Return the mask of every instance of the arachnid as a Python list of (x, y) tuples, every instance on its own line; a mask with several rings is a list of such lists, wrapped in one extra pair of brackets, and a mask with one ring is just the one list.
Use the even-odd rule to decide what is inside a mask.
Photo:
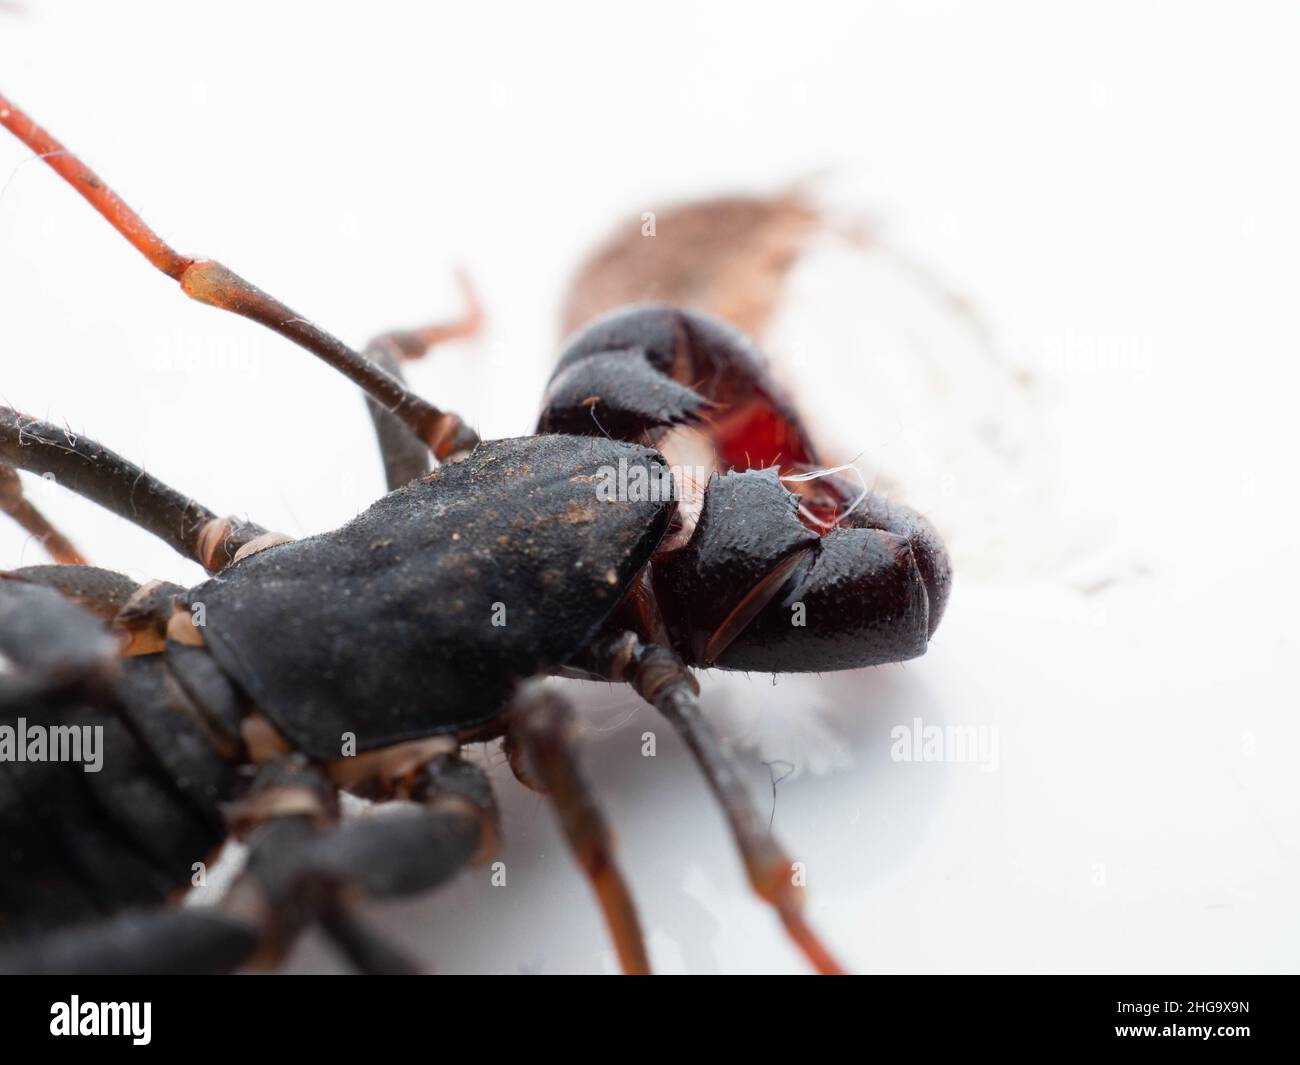
[[(833, 973), (839, 966), (801, 916), (801, 887), (701, 709), (690, 667), (824, 672), (920, 656), (945, 607), (951, 576), (943, 545), (924, 518), (824, 471), (800, 419), (745, 337), (718, 319), (674, 306), (636, 306), (599, 317), (569, 341), (549, 385), (535, 435), (490, 442), (405, 388), (398, 363), (476, 321), (380, 336), (362, 356), (216, 262), (177, 254), (76, 157), (2, 97), (0, 122), (77, 189), (116, 230), (191, 297), (263, 323), (343, 372), (368, 394), (391, 491), (341, 529), (297, 541), (213, 512), (97, 443), (0, 407), (0, 463), (46, 475), (150, 531), (211, 574), (196, 588), (134, 581), (87, 565), (23, 499), (12, 469), (2, 481), (4, 508), (42, 538), (61, 565), (28, 567), (0, 577), (0, 720), (103, 727), (102, 771), (51, 761), (0, 762), (0, 835), (7, 849), (0, 884), (0, 965), (15, 971), (217, 971), (276, 960), (302, 928), (317, 923), (362, 971), (403, 971), (411, 964), (356, 917), (353, 899), (425, 891), (494, 851), (495, 804), (482, 771), (459, 754), (465, 743), (499, 737), (520, 780), (547, 795), (599, 902), (626, 972), (649, 970), (635, 909), (573, 750), (571, 712), (560, 693), (531, 679), (560, 674), (628, 683), (679, 730), (724, 809), (751, 882), (816, 968)], [(189, 883), (191, 865), (233, 835), (248, 842), (248, 863), (218, 907), (167, 909), (161, 903)], [(338, 792), (407, 802), (390, 816), (340, 821)], [(709, 451), (707, 479), (666, 478), (686, 432)], [(498, 605), (509, 606), (509, 624), (492, 624)], [(631, 489), (668, 482), (667, 493)]]

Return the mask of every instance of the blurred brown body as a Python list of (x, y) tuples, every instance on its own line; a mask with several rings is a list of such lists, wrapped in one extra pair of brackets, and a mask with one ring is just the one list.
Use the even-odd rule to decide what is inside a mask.
[(794, 193), (771, 197), (727, 196), (680, 205), (653, 216), (653, 233), (649, 232), (650, 220), (636, 220), (620, 227), (580, 266), (572, 281), (563, 308), (563, 333), (568, 336), (600, 315), (630, 304), (655, 303), (704, 312), (722, 318), (757, 340), (762, 337), (779, 299), (783, 284), (804, 243), (819, 221), (818, 211)]

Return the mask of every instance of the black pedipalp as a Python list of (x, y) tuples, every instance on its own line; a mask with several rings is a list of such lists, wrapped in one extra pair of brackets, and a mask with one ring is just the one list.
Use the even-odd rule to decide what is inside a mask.
[(597, 353), (575, 362), (552, 379), (538, 427), (540, 433), (607, 434), (618, 439), (637, 439), (642, 433), (695, 421), (710, 404), (703, 397), (652, 367), (643, 348)]

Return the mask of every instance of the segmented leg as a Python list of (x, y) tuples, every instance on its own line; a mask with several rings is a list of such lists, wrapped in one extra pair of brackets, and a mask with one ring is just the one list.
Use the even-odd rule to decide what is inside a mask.
[(311, 352), (357, 384), (429, 447), (441, 462), (473, 447), (479, 437), (455, 415), (440, 410), (405, 388), (401, 382), (373, 362), (216, 261), (183, 255), (166, 243), (85, 164), (11, 102), (0, 95), (0, 123), (24, 143), (85, 198), (122, 236), (160, 271), (178, 282), (187, 296), (262, 324)]
[(631, 684), (641, 697), (659, 710), (682, 736), (723, 809), (740, 852), (750, 883), (759, 896), (775, 908), (789, 935), (819, 972), (838, 975), (842, 969), (802, 917), (803, 889), (795, 884), (794, 864), (771, 833), (766, 820), (755, 803), (740, 770), (707, 723), (698, 701), (698, 686), (679, 658), (669, 648), (643, 644), (633, 633), (603, 642), (590, 653), (589, 669), (597, 675)]
[(247, 864), (218, 906), (178, 911), (129, 912), (102, 924), (71, 929), (0, 956), (0, 972), (39, 973), (227, 972), (242, 965), (271, 965), (280, 960), (301, 931), (317, 922), (355, 966), (367, 972), (406, 973), (418, 968), (359, 920), (351, 905), (358, 895), (377, 897), (412, 894), (436, 887), (477, 857), (495, 841), (495, 813), (485, 775), (440, 745), (410, 745), (370, 755), (360, 767), (348, 767), (354, 786), (419, 803), (418, 807), (339, 823), (335, 785), (298, 756), (263, 766), (250, 792), (231, 812), (231, 829), (249, 842)]
[(520, 781), (546, 795), (553, 804), (573, 854), (592, 886), (615, 944), (623, 971), (628, 974), (649, 974), (650, 966), (635, 905), (614, 857), (613, 839), (573, 753), (574, 728), (571, 705), (552, 689), (537, 685), (523, 689), (511, 705), (507, 738), (513, 766)]
[(158, 537), (182, 555), (200, 563), (211, 574), (228, 564), (240, 549), (269, 534), (260, 526), (234, 518), (224, 518), (146, 473), (142, 468), (94, 441), (0, 405), (0, 462), (43, 475), (50, 474), (59, 484), (91, 500)]
[(70, 540), (55, 528), (43, 514), (24, 496), (22, 484), (17, 472), (12, 466), (0, 464), (0, 510), (7, 514), (22, 528), (38, 541), (53, 560), (61, 564), (85, 564), (86, 559)]
[[(458, 271), (456, 277), (464, 298), (464, 310), (459, 318), (410, 330), (391, 331), (374, 338), (365, 348), (365, 355), (404, 384), (401, 362), (421, 358), (433, 346), (448, 341), (473, 337), (481, 330), (483, 318), (482, 309), (476, 292), (467, 275)], [(367, 394), (366, 403), (376, 431), (384, 465), (387, 486), (390, 491), (428, 472), (428, 447), (408, 429), (405, 424), (372, 397)]]
[[(317, 919), (349, 958), (364, 971), (405, 971), (414, 967), (360, 922), (348, 905), (357, 892), (373, 897), (408, 895), (433, 889), (496, 846), (496, 809), (483, 771), (456, 756), (454, 742), (441, 739), (397, 747), (344, 761), (331, 768), (334, 779), (327, 794), (325, 780), (312, 769), (263, 767), (266, 782), (235, 814), (235, 828), (243, 833), (258, 825), (250, 839), (250, 862), (222, 905), (260, 923), (262, 961), (277, 961), (299, 930)], [(335, 817), (332, 788), (341, 781), (358, 793), (381, 799), (405, 799), (417, 805), (380, 816), (356, 818), (324, 832), (319, 829)]]

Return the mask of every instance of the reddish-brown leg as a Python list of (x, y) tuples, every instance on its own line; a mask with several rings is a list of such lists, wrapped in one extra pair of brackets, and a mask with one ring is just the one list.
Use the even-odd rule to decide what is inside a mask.
[(484, 318), (482, 304), (473, 282), (465, 271), (457, 269), (455, 276), (463, 300), (463, 308), (459, 317), (406, 330), (393, 330), (373, 338), (367, 346), (366, 355), (388, 353), (397, 361), (412, 361), (421, 358), (433, 347), (444, 342), (474, 338), (481, 332)]
[(0, 464), (0, 510), (7, 514), (22, 528), (37, 540), (55, 562), (67, 565), (85, 565), (87, 560), (69, 539), (60, 532), (24, 495), (21, 481), (16, 470), (12, 466)]
[(613, 939), (622, 969), (627, 974), (649, 974), (650, 966), (634, 902), (614, 858), (612, 836), (582, 774), (573, 751), (573, 721), (571, 707), (556, 691), (536, 684), (524, 689), (512, 703), (507, 741), (515, 773), (524, 784), (546, 795), (552, 801), (574, 857), (591, 883)]
[(454, 414), (442, 411), (406, 389), (394, 376), (216, 261), (182, 255), (165, 242), (85, 164), (6, 98), (0, 95), (0, 123), (31, 149), (79, 192), (121, 235), (160, 271), (177, 281), (186, 294), (197, 300), (251, 319), (297, 343), (349, 378), (398, 419), (443, 461), (473, 447), (479, 437)]
[(669, 648), (643, 644), (634, 634), (628, 633), (594, 647), (589, 664), (594, 674), (631, 684), (641, 697), (659, 710), (682, 736), (723, 809), (755, 892), (774, 908), (792, 939), (820, 974), (841, 974), (842, 968), (803, 918), (803, 887), (796, 885), (794, 864), (770, 831), (767, 822), (757, 807), (740, 770), (709, 725), (698, 702), (698, 686), (680, 659)]
[[(456, 275), (464, 301), (464, 308), (459, 318), (413, 329), (393, 331), (374, 338), (365, 348), (365, 355), (404, 384), (401, 362), (421, 358), (432, 347), (445, 342), (472, 338), (481, 331), (484, 314), (476, 291), (466, 273), (458, 271)], [(405, 424), (374, 399), (366, 395), (367, 406), (376, 430), (388, 488), (392, 490), (428, 472), (428, 448)]]

